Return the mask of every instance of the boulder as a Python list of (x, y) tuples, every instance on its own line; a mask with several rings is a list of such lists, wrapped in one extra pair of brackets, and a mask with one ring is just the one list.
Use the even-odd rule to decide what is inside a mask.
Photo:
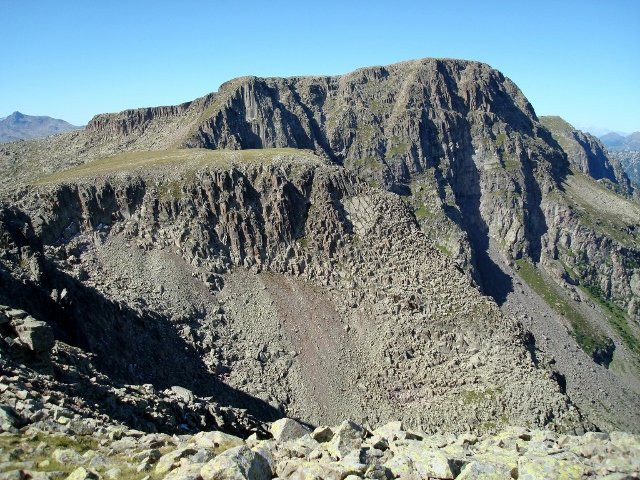
[(58, 449), (54, 450), (51, 456), (56, 461), (61, 464), (66, 465), (78, 465), (84, 463), (85, 459), (79, 453), (72, 449), (68, 448)]
[(188, 457), (197, 453), (197, 450), (189, 447), (183, 447), (172, 451), (162, 456), (158, 461), (155, 468), (155, 472), (160, 475), (165, 474), (177, 467), (180, 460), (185, 457)]
[(185, 465), (178, 467), (170, 472), (165, 476), (163, 480), (201, 480), (200, 471), (204, 464), (198, 463), (191, 464)]
[(83, 467), (79, 467), (73, 471), (70, 475), (66, 477), (66, 480), (98, 480), (99, 476), (92, 472), (87, 470)]
[(340, 426), (335, 429), (333, 437), (330, 442), (325, 444), (328, 452), (334, 457), (339, 459), (348, 454), (350, 451), (358, 449), (361, 447), (365, 432), (362, 427), (350, 421), (344, 421)]
[(14, 410), (10, 406), (6, 405), (0, 405), (0, 431), (4, 431), (15, 432), (16, 430), (24, 425), (23, 421)]
[(465, 466), (456, 478), (458, 480), (502, 480), (512, 478), (512, 472), (506, 465), (483, 462), (472, 461)]
[(318, 479), (327, 480), (343, 480), (349, 475), (357, 473), (348, 467), (337, 462), (319, 463), (296, 458), (287, 460), (279, 464), (276, 472), (279, 478), (285, 480), (314, 480)]
[(288, 441), (297, 439), (307, 434), (312, 433), (310, 429), (295, 420), (288, 418), (283, 418), (272, 423), (270, 427), (270, 432), (275, 440), (278, 442)]
[(582, 479), (585, 473), (585, 468), (577, 461), (571, 461), (553, 456), (549, 455), (532, 457), (526, 456), (520, 457), (518, 464), (518, 476), (519, 480), (565, 480)]
[(180, 398), (187, 403), (192, 403), (194, 400), (194, 396), (191, 390), (188, 389), (180, 386), (172, 386), (171, 391)]
[(418, 478), (425, 478), (434, 477), (440, 479), (451, 479), (455, 478), (453, 462), (441, 452), (435, 449), (425, 448), (425, 445), (418, 441), (406, 441), (400, 446), (395, 445), (393, 458), (386, 462), (384, 466), (392, 472), (394, 476), (403, 478), (414, 476)]
[(28, 347), (32, 351), (40, 353), (49, 351), (53, 348), (55, 341), (52, 328), (45, 322), (37, 320), (30, 316), (27, 317), (15, 323), (15, 330), (21, 343)]
[(403, 431), (403, 427), (401, 421), (393, 421), (375, 429), (372, 433), (377, 436), (385, 439), (390, 442), (396, 439), (400, 438)]
[(222, 453), (212, 460), (207, 463), (201, 468), (200, 473), (203, 480), (271, 480), (272, 476), (272, 472), (267, 461), (260, 455), (243, 445), (231, 448)]
[(219, 454), (231, 448), (243, 445), (244, 443), (242, 439), (233, 435), (218, 431), (211, 431), (209, 432), (200, 432), (192, 437), (190, 442), (199, 448), (204, 448), (212, 450), (217, 454)]
[(320, 443), (328, 442), (332, 439), (334, 434), (332, 429), (329, 427), (323, 426), (325, 427), (318, 427), (313, 431), (311, 435), (313, 439)]

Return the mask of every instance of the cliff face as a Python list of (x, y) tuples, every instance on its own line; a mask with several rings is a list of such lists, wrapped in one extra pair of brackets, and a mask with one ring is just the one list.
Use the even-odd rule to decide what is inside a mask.
[[(376, 424), (397, 417), (429, 431), (437, 428), (489, 430), (509, 421), (564, 429), (582, 424), (579, 416), (552, 375), (527, 349), (528, 339), (519, 325), (503, 317), (496, 305), (475, 290), (466, 275), (421, 232), (410, 207), (397, 196), (366, 185), (344, 169), (328, 166), (312, 155), (288, 154), (265, 160), (266, 150), (260, 160), (235, 167), (183, 167), (180, 171), (147, 166), (144, 171), (77, 179), (43, 185), (14, 209), (3, 209), (5, 283), (0, 296), (3, 303), (28, 310), (54, 325), (62, 339), (93, 354), (95, 368), (117, 381), (167, 388), (175, 384), (191, 388), (196, 395), (246, 408), (259, 418), (267, 408), (315, 423), (349, 416)], [(48, 310), (52, 291), (66, 291), (65, 297)], [(185, 358), (176, 364), (170, 352), (185, 350)], [(232, 397), (237, 390), (244, 390), (256, 399)], [(121, 353), (112, 356), (114, 341)]]
[[(565, 218), (579, 218), (573, 211), (586, 210), (564, 194), (564, 183), (573, 176), (571, 167), (597, 180), (605, 179), (622, 193), (631, 193), (630, 184), (618, 162), (607, 157), (597, 139), (573, 130), (568, 124), (549, 118), (540, 123), (533, 110), (519, 89), (499, 72), (481, 63), (462, 61), (427, 59), (383, 67), (366, 68), (340, 77), (296, 77), (287, 79), (243, 77), (224, 84), (218, 93), (197, 101), (199, 114), (186, 113), (193, 105), (172, 113), (183, 126), (175, 145), (217, 149), (288, 147), (312, 149), (337, 164), (346, 166), (357, 174), (409, 199), (426, 231), (444, 249), (448, 250), (479, 284), (490, 290), (496, 268), (486, 252), (493, 244), (506, 260), (526, 256), (547, 266), (559, 259), (556, 228), (566, 228)], [(585, 263), (591, 265), (588, 283), (598, 285), (616, 285), (600, 289), (605, 300), (612, 300), (634, 317), (638, 317), (638, 298), (631, 285), (635, 270), (633, 260), (619, 262), (619, 267), (600, 267), (601, 260), (617, 256), (619, 248), (632, 260), (637, 253), (637, 235), (630, 229), (639, 218), (634, 216), (599, 229), (599, 219), (572, 223), (571, 230), (585, 254)], [(110, 122), (122, 122), (116, 117), (106, 117), (95, 124), (108, 131)], [(628, 237), (630, 243), (620, 244), (621, 237)]]

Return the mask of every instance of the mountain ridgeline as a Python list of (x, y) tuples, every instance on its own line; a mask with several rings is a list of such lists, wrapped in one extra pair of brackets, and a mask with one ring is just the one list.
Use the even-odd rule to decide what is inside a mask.
[(52, 135), (66, 132), (80, 128), (70, 124), (64, 120), (56, 119), (46, 116), (34, 116), (26, 115), (16, 111), (7, 117), (0, 119), (0, 142), (7, 142), (24, 139), (30, 139)]
[[(290, 147), (313, 150), (338, 165), (344, 165), (385, 188), (419, 202), (413, 190), (421, 183), (436, 196), (426, 208), (451, 227), (451, 241), (445, 236), (440, 239), (459, 252), (463, 263), (473, 263), (473, 247), (480, 256), (491, 240), (500, 244), (499, 249), (509, 258), (530, 257), (534, 262), (558, 260), (564, 245), (559, 246), (556, 231), (559, 204), (555, 199), (572, 168), (597, 180), (606, 179), (624, 194), (631, 193), (629, 181), (619, 164), (607, 157), (596, 138), (574, 131), (568, 124), (556, 129), (551, 121), (540, 123), (527, 99), (512, 81), (483, 63), (450, 60), (424, 60), (383, 67), (366, 68), (338, 77), (261, 78), (243, 77), (222, 85), (219, 92), (180, 106), (133, 110), (113, 115), (98, 115), (87, 125), (86, 134), (90, 137), (118, 136), (130, 148), (188, 148), (237, 149)], [(633, 316), (638, 316), (638, 298), (629, 285), (633, 272), (609, 256), (583, 259), (590, 270), (578, 273), (602, 291), (606, 299), (613, 299)], [(567, 223), (582, 214), (567, 207)], [(558, 132), (571, 129), (572, 143)], [(620, 238), (629, 234), (621, 227)], [(578, 248), (593, 255), (589, 248)], [(624, 274), (617, 279), (614, 271)], [(605, 244), (612, 240), (602, 237)]]
[[(26, 353), (18, 340), (5, 347), (17, 376), (26, 357), (58, 372), (55, 381), (25, 380), (48, 392), (62, 392), (78, 415), (112, 419), (147, 431), (220, 428), (232, 432), (264, 432), (264, 422), (286, 415), (314, 424), (338, 422), (346, 417), (375, 425), (396, 418), (424, 431), (493, 431), (509, 423), (577, 432), (596, 428), (640, 431), (640, 204), (624, 171), (595, 138), (577, 131), (558, 117), (539, 118), (516, 84), (486, 64), (461, 60), (423, 59), (329, 77), (237, 78), (222, 85), (218, 91), (184, 104), (96, 115), (85, 128), (48, 138), (0, 145), (0, 168), (12, 174), (0, 180), (1, 305), (6, 305), (5, 337), (21, 339), (24, 314), (32, 315), (31, 330), (52, 328), (56, 346)], [(97, 412), (92, 402), (107, 392), (117, 400)]]

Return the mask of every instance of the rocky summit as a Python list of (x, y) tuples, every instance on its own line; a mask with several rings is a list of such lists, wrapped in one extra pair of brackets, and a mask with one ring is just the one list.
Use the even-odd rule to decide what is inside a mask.
[(51, 137), (0, 144), (0, 431), (0, 478), (296, 479), (415, 478), (637, 478), (640, 423), (640, 202), (620, 162), (595, 138), (578, 131), (559, 117), (539, 117), (515, 83), (485, 64), (460, 60), (424, 59), (332, 77), (239, 78), (223, 84), (218, 91), (184, 104), (97, 115), (85, 128)]

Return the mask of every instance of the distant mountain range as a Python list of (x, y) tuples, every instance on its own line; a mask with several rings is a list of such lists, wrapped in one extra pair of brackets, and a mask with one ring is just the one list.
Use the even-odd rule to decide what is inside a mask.
[(0, 119), (0, 142), (8, 142), (21, 139), (29, 139), (48, 136), (81, 128), (73, 125), (61, 119), (56, 119), (46, 116), (34, 116), (26, 115), (16, 111), (7, 117)]
[(609, 156), (617, 160), (622, 166), (632, 183), (637, 186), (640, 185), (640, 132), (635, 132), (628, 135), (621, 135), (615, 132), (611, 132), (601, 136), (600, 139), (609, 151)]
[(617, 151), (624, 150), (640, 150), (640, 132), (635, 132), (625, 136), (614, 132), (611, 132), (604, 135), (600, 136), (601, 140), (609, 150)]

